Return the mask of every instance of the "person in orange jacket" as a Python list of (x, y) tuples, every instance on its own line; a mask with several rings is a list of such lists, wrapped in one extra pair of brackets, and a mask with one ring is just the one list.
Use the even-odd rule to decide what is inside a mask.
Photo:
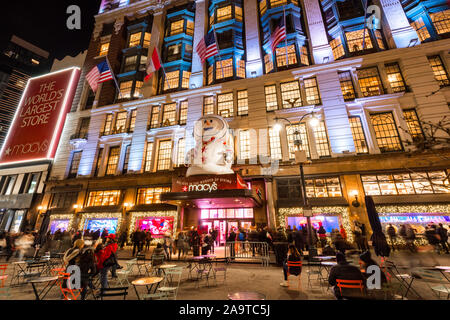
[(346, 242), (347, 239), (347, 235), (346, 231), (343, 226), (344, 225), (340, 225), (340, 233), (342, 237)]

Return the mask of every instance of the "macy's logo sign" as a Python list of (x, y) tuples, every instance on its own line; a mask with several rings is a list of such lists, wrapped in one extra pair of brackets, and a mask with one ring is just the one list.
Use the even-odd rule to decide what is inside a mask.
[(199, 184), (189, 185), (188, 191), (191, 192), (209, 192), (216, 191), (218, 190), (218, 186), (216, 182), (215, 182), (211, 184)]

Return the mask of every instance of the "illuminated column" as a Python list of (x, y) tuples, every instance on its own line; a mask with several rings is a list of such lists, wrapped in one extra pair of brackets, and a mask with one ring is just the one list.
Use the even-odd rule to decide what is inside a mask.
[[(164, 21), (165, 13), (163, 9), (154, 13), (153, 18), (153, 22), (151, 34), (151, 39), (150, 43), (148, 56), (150, 60), (151, 58), (155, 47), (158, 52), (161, 60), (162, 59), (161, 44), (162, 46), (164, 35)], [(153, 96), (157, 95), (158, 83), (158, 74), (156, 71), (155, 73), (148, 82), (144, 89), (144, 96)], [(161, 74), (162, 70), (158, 73)]]
[(137, 109), (135, 128), (133, 134), (130, 152), (128, 167), (128, 171), (131, 173), (138, 173), (141, 171), (144, 158), (144, 152), (146, 147), (147, 137), (147, 131), (148, 119), (150, 112), (151, 106), (146, 106)]
[(265, 192), (267, 204), (266, 208), (267, 212), (267, 217), (268, 227), (271, 228), (276, 228), (279, 224), (277, 220), (276, 206), (275, 205), (276, 199), (274, 199), (274, 195), (278, 194), (277, 193), (274, 189), (273, 179), (269, 178), (265, 179)]
[(88, 141), (83, 149), (83, 153), (80, 161), (78, 173), (79, 177), (88, 177), (92, 175), (94, 166), (95, 157), (97, 156), (98, 144), (100, 136), (100, 132), (102, 131), (104, 123), (106, 118), (106, 114), (102, 114), (98, 115), (92, 115), (88, 135)]
[(263, 76), (263, 67), (262, 63), (261, 54), (260, 33), (258, 21), (258, 8), (256, 0), (243, 0), (244, 10), (245, 24), (246, 46), (246, 56), (247, 54), (246, 70), (247, 78)]
[(318, 0), (304, 0), (304, 4), (306, 15), (307, 23), (309, 30), (309, 36), (311, 40), (313, 57), (315, 64), (320, 64), (335, 60), (334, 59), (331, 47), (328, 42), (327, 34), (322, 17), (320, 6)]
[(387, 39), (391, 46), (394, 44), (396, 48), (404, 48), (410, 46), (412, 40), (415, 40), (417, 44), (421, 44), (419, 38), (415, 30), (411, 26), (401, 4), (399, 0), (377, 0), (382, 10), (382, 26), (388, 27), (388, 32), (385, 32)]
[(355, 152), (355, 148), (346, 106), (344, 101), (337, 71), (331, 71), (317, 74), (317, 79), (322, 101), (325, 118), (326, 127), (328, 132), (329, 140), (333, 156), (340, 156), (344, 151)]
[(193, 133), (195, 122), (199, 120), (202, 116), (203, 105), (203, 101), (204, 95), (197, 95), (195, 96), (190, 96), (188, 99), (188, 113), (186, 129), (186, 142), (185, 149), (187, 154), (191, 149), (195, 147), (195, 142), (194, 138)]
[(196, 0), (195, 24), (194, 29), (193, 49), (192, 66), (192, 71), (190, 81), (190, 88), (199, 88), (203, 86), (203, 65), (199, 56), (196, 50), (198, 43), (204, 38), (205, 34), (206, 23), (208, 16), (207, 9), (207, 5), (205, 0)]

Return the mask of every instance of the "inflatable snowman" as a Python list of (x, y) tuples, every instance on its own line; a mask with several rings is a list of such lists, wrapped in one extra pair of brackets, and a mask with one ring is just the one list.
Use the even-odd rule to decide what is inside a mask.
[(233, 139), (230, 133), (228, 123), (222, 117), (215, 115), (210, 115), (202, 117), (195, 125), (194, 130), (195, 148), (190, 151), (187, 156), (188, 163), (191, 163), (186, 175), (187, 177), (199, 175), (220, 175), (233, 174), (234, 172), (231, 168), (234, 157), (234, 152)]

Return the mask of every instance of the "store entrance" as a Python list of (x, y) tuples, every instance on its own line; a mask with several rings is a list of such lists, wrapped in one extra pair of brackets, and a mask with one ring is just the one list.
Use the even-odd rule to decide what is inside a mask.
[(241, 228), (247, 231), (253, 225), (253, 220), (227, 220), (212, 220), (208, 221), (202, 220), (202, 226), (203, 228), (207, 227), (209, 231), (214, 229), (218, 229), (218, 236), (216, 242), (216, 246), (225, 246), (226, 241), (232, 229), (237, 230)]

